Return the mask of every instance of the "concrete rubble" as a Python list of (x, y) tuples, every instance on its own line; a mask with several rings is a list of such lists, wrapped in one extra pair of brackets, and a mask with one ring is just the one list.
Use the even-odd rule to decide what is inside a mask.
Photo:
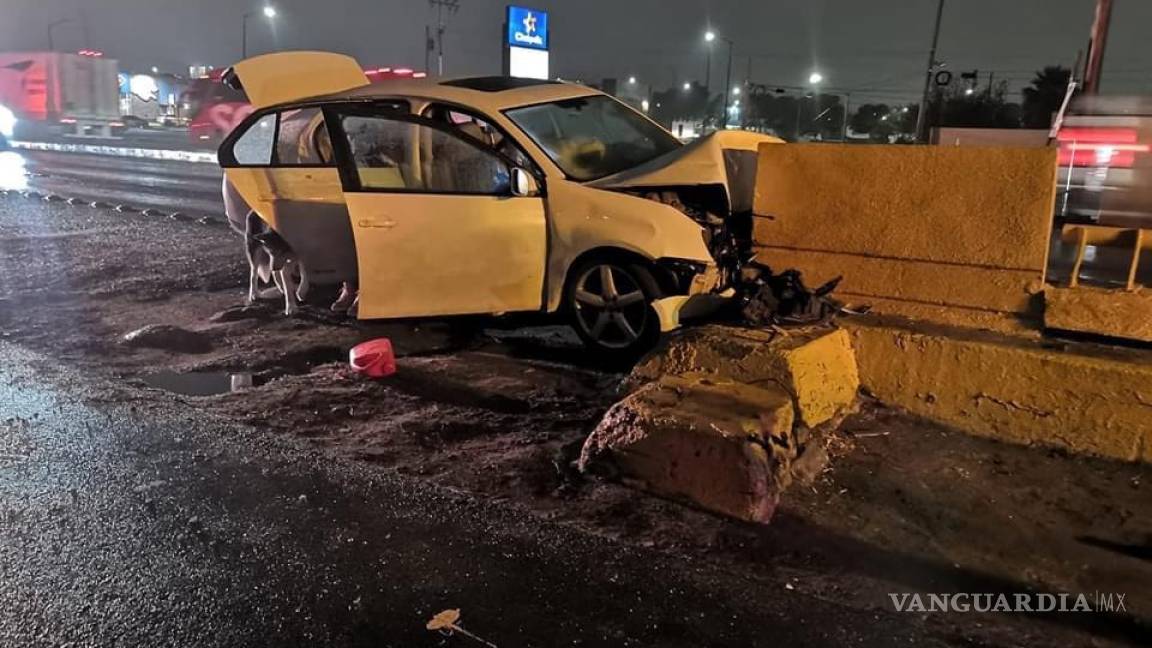
[(686, 499), (706, 509), (752, 522), (769, 522), (784, 490), (790, 482), (790, 464), (796, 454), (793, 405), (788, 394), (776, 387), (755, 387), (730, 381), (719, 381), (696, 373), (679, 376), (669, 375), (647, 384), (613, 407), (586, 442), (580, 460), (580, 470), (586, 470), (592, 462), (609, 458), (628, 482), (644, 490), (675, 499)]
[[(597, 463), (610, 462), (626, 483), (667, 498), (686, 500), (705, 509), (747, 521), (765, 523), (770, 521), (782, 494), (792, 481), (794, 464), (806, 444), (799, 439), (813, 439), (812, 428), (833, 426), (856, 405), (859, 379), (849, 337), (842, 330), (823, 327), (786, 332), (707, 326), (676, 335), (636, 367), (631, 377), (632, 393), (609, 411), (586, 442), (578, 466), (586, 473)], [(812, 457), (801, 461), (796, 472), (809, 482), (827, 463), (818, 439), (809, 444)]]

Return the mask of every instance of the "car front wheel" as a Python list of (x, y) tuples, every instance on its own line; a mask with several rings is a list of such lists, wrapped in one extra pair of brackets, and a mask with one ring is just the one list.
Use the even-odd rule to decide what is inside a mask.
[(660, 328), (658, 317), (651, 307), (652, 302), (661, 297), (659, 288), (651, 273), (641, 265), (611, 260), (593, 260), (584, 263), (574, 272), (566, 294), (566, 303), (574, 329), (587, 346), (596, 351), (615, 356), (635, 355), (649, 348), (658, 337)]

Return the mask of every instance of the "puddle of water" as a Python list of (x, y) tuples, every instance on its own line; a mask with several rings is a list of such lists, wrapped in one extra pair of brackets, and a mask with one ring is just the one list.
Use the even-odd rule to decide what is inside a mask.
[(190, 372), (186, 373), (167, 371), (141, 376), (143, 382), (151, 387), (186, 396), (201, 397), (231, 393), (253, 387), (256, 381), (252, 373), (204, 372)]

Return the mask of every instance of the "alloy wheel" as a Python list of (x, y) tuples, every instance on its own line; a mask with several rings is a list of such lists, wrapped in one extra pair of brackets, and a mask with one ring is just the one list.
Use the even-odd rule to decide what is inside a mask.
[(637, 278), (625, 268), (610, 264), (599, 264), (591, 267), (579, 276), (575, 285), (574, 302), (577, 324), (585, 335), (599, 345), (610, 349), (622, 349), (632, 346), (642, 337), (648, 324), (648, 300)]

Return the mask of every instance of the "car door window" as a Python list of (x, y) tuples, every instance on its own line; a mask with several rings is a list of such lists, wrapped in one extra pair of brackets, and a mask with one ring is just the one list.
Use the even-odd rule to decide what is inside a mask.
[[(309, 106), (266, 113), (251, 119), (232, 136), (230, 145), (226, 144), (221, 153), (221, 164), (225, 167), (333, 167), (335, 158), (330, 133), (325, 120), (325, 112), (323, 106)], [(409, 110), (408, 102), (401, 100), (387, 100), (375, 103), (374, 107), (379, 110), (407, 114)]]
[(474, 139), (440, 125), (419, 119), (400, 119), (364, 114), (350, 114), (340, 118), (354, 172), (350, 175), (360, 191), (390, 191), (441, 194), (510, 195), (510, 166), (503, 158)]
[(442, 123), (464, 136), (469, 138), (485, 147), (498, 152), (509, 159), (518, 167), (537, 172), (537, 167), (518, 145), (500, 129), (487, 120), (473, 113), (460, 110), (446, 105), (434, 104), (425, 109), (424, 116), (437, 122)]
[(266, 166), (271, 164), (275, 137), (277, 116), (269, 113), (254, 123), (237, 139), (232, 147), (232, 154), (237, 164), (248, 166)]

